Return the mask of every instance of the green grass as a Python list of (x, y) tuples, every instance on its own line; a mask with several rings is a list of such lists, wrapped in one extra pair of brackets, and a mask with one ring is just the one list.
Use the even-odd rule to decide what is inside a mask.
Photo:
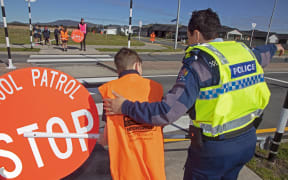
[[(127, 36), (113, 35), (102, 35), (97, 33), (95, 34), (89, 32), (87, 35), (86, 40), (86, 44), (89, 45), (102, 45), (119, 46), (127, 46), (128, 41), (128, 37)], [(146, 45), (142, 42), (137, 40), (131, 40), (131, 46), (142, 46)], [(80, 43), (76, 43), (71, 40), (69, 40), (68, 44), (78, 44)]]
[(256, 150), (257, 154), (264, 158), (255, 157), (246, 165), (257, 174), (264, 180), (287, 180), (288, 178), (288, 143), (282, 143), (280, 146), (278, 153), (277, 158), (275, 163), (269, 162), (266, 157), (268, 157), (269, 152), (264, 150), (260, 150), (258, 147)]
[[(101, 45), (122, 46), (127, 46), (128, 38), (127, 36), (113, 35), (108, 35), (94, 34), (90, 31), (87, 35), (86, 40), (86, 44), (89, 45)], [(9, 28), (9, 26), (8, 25), (8, 29), (10, 44), (30, 44), (30, 31), (28, 30)], [(4, 29), (0, 27), (0, 44), (4, 44), (6, 43), (5, 38)], [(142, 46), (146, 45), (144, 43), (137, 40), (131, 40), (131, 46)], [(71, 45), (80, 44), (74, 42), (70, 39), (69, 40), (68, 45), (71, 44)], [(50, 37), (50, 39), (54, 39), (54, 34), (51, 30)], [(71, 34), (71, 33), (72, 32), (68, 33)]]
[[(17, 29), (9, 29), (9, 25), (8, 27), (8, 31), (10, 44), (30, 44), (30, 32), (29, 30)], [(6, 43), (4, 29), (2, 28), (0, 28), (0, 42), (1, 44), (5, 44)]]
[[(14, 51), (29, 52), (39, 52), (40, 50), (40, 48), (32, 48), (34, 49), (28, 48), (11, 48), (12, 53)], [(0, 51), (7, 51), (7, 48), (0, 48)]]

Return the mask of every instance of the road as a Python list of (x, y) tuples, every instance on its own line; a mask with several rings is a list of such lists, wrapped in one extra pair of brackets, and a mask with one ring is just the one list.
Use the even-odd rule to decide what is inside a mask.
[[(262, 129), (275, 128), (279, 119), (282, 105), (287, 91), (288, 81), (288, 72), (274, 72), (270, 71), (265, 73), (266, 81), (271, 92), (271, 97), (270, 102), (264, 113), (264, 118), (262, 123), (259, 128)], [(101, 145), (97, 144), (94, 149), (93, 152), (85, 163), (78, 169), (63, 180), (81, 180), (83, 179), (88, 180), (92, 179), (107, 180), (111, 180), (109, 169), (109, 161), (107, 147), (103, 148)], [(186, 151), (189, 145), (189, 141), (183, 141), (181, 142), (165, 143), (165, 167), (167, 176), (167, 180), (175, 180), (182, 179), (183, 173), (183, 168), (187, 154)], [(63, 71), (71, 75), (76, 78), (91, 77), (96, 77), (92, 74), (99, 65), (90, 62), (88, 63), (81, 63), (75, 64), (70, 63), (36, 64), (32, 64), (35, 66), (55, 68)], [(178, 69), (174, 69), (171, 74), (166, 74), (165, 69), (156, 73), (147, 77), (162, 84), (165, 93), (172, 87), (176, 79)], [(164, 55), (146, 54), (140, 56), (144, 61), (156, 63), (159, 62), (168, 62), (181, 61), (182, 55)], [(27, 55), (14, 55), (13, 58), (14, 62), (19, 63), (25, 63), (30, 57)], [(102, 103), (101, 97), (95, 93), (93, 96), (96, 104)], [(184, 130), (176, 130), (178, 131), (170, 132), (165, 131), (165, 135), (170, 134), (185, 134)], [(116, 79), (116, 73), (102, 66), (103, 72), (110, 72), (109, 78), (114, 75)], [(272, 60), (275, 62), (283, 62), (283, 59), (278, 58)], [(6, 55), (0, 55), (0, 60), (6, 59)], [(182, 128), (186, 129), (187, 124), (181, 126)], [(103, 127), (103, 123), (101, 120), (100, 127)], [(107, 75), (100, 74), (102, 77)], [(81, 76), (84, 72), (85, 76)], [(98, 78), (103, 80), (105, 78)], [(99, 86), (102, 83), (98, 83)]]
[[(287, 72), (268, 72), (264, 75), (271, 91), (271, 97), (270, 102), (264, 113), (263, 121), (259, 127), (260, 129), (275, 128), (279, 119), (281, 108), (283, 103), (283, 99), (285, 98), (286, 89), (280, 86), (288, 86), (288, 76)], [(82, 73), (90, 67), (97, 66), (95, 63), (82, 63), (78, 65), (69, 63), (52, 63), (47, 64), (43, 63), (38, 63), (37, 66), (42, 66), (46, 67), (55, 68), (60, 67), (60, 70), (66, 70), (68, 74), (72, 74), (75, 78), (79, 78)], [(142, 54), (140, 55), (144, 62), (164, 62), (170, 61), (168, 62), (180, 61), (184, 55), (180, 54), (164, 55), (151, 54)], [(178, 69), (175, 69), (172, 74), (160, 76), (163, 70), (158, 73), (161, 73), (148, 78), (150, 78), (162, 84), (164, 89), (165, 94), (173, 85), (176, 79)], [(26, 63), (27, 59), (31, 59), (29, 55), (16, 55), (12, 56), (15, 63)], [(277, 57), (271, 61), (276, 63), (280, 62), (285, 62), (286, 60), (282, 58)], [(0, 54), (0, 61), (6, 58), (6, 54)], [(67, 70), (70, 67), (74, 67), (72, 71), (80, 71), (74, 74), (70, 71), (72, 70)], [(97, 98), (99, 99), (95, 99), (96, 103), (100, 103), (101, 99)], [(103, 71), (111, 71), (105, 66)], [(113, 58), (113, 53), (109, 55)], [(91, 59), (95, 59), (93, 56)], [(66, 59), (65, 57), (61, 57), (62, 58)], [(101, 83), (96, 84), (100, 85)]]

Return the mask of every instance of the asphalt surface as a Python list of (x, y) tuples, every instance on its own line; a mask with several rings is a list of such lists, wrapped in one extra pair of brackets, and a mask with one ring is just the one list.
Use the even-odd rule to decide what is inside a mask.
[[(266, 79), (271, 93), (271, 99), (269, 104), (265, 111), (263, 121), (259, 128), (275, 128), (279, 119), (282, 106), (287, 91), (288, 81), (288, 76), (287, 72), (267, 72), (264, 76), (271, 79)], [(98, 179), (105, 180), (111, 179), (109, 169), (109, 160), (107, 148), (104, 148), (100, 145), (96, 145), (93, 152), (87, 161), (77, 170), (63, 179), (67, 180), (80, 180), (84, 179), (87, 180)], [(165, 143), (165, 166), (167, 174), (167, 180), (177, 180), (182, 178), (184, 170), (183, 169), (187, 153), (187, 149), (189, 145), (189, 141), (182, 141), (184, 142)], [(112, 73), (111, 69), (92, 63), (78, 64), (62, 63), (60, 64), (34, 64), (34, 66), (40, 66), (58, 69), (70, 74), (75, 78), (84, 77), (88, 77), (83, 71), (91, 71), (89, 77), (95, 77), (93, 74), (94, 69), (102, 68), (104, 72), (109, 72), (107, 76), (115, 76), (115, 72)], [(159, 61), (166, 62), (181, 61), (183, 55), (180, 54), (172, 55), (142, 54), (141, 57), (144, 61), (159, 62)], [(176, 79), (177, 69), (168, 74), (173, 76), (149, 77), (152, 79), (162, 84), (164, 89), (165, 94), (173, 85)], [(29, 55), (13, 55), (13, 62), (20, 63), (26, 63), (26, 61), (29, 57)], [(100, 97), (94, 94), (95, 103), (99, 103), (102, 101)], [(168, 134), (185, 134), (184, 130), (179, 130)], [(272, 60), (277, 63), (279, 62), (283, 62), (283, 59), (276, 59)], [(0, 60), (7, 58), (6, 55), (0, 55)], [(103, 127), (103, 122), (100, 122), (100, 127)], [(157, 74), (164, 72), (162, 71)]]

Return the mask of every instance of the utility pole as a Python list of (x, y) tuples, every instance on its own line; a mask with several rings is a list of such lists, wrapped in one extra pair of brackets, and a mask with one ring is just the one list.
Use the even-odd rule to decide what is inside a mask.
[(275, 0), (274, 3), (274, 5), (271, 17), (270, 18), (269, 27), (268, 25), (268, 30), (266, 38), (266, 40), (265, 44), (269, 43), (268, 42), (269, 35), (272, 22), (272, 20), (276, 6), (277, 2), (277, 0)]
[(175, 38), (174, 49), (177, 49), (177, 45), (178, 33), (178, 29), (179, 19), (180, 9), (180, 5), (181, 1), (180, 3), (181, 0), (178, 0), (178, 5), (177, 16), (176, 31)]

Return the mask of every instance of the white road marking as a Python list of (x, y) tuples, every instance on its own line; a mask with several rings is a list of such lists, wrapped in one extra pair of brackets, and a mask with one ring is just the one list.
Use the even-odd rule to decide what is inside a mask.
[(85, 58), (89, 57), (93, 57), (104, 58), (106, 57), (109, 58), (112, 56), (108, 55), (30, 55), (30, 58), (59, 58), (61, 57), (66, 58), (64, 57), (69, 58), (76, 58), (87, 57)]
[(264, 77), (264, 78), (275, 81), (283, 83), (288, 84), (288, 82), (286, 81), (281, 80), (273, 78), (268, 77)]
[(96, 62), (103, 61), (101, 62), (106, 61), (114, 61), (114, 59), (112, 58), (98, 58), (94, 59), (88, 58), (82, 58), (80, 59), (28, 59), (27, 62), (30, 63), (48, 63), (63, 62), (67, 62), (65, 63), (72, 62)]
[(288, 74), (288, 72), (266, 72), (263, 74)]
[[(163, 128), (163, 133), (165, 133), (179, 130), (184, 129), (188, 129), (189, 127), (190, 121), (190, 117), (187, 115), (185, 115), (183, 116), (176, 121), (171, 125), (168, 125)], [(177, 126), (173, 126), (174, 123)]]
[[(106, 77), (90, 78), (78, 78), (77, 80), (81, 83), (85, 82), (88, 83), (101, 83), (106, 82), (117, 79), (119, 77), (115, 76), (112, 76), (114, 77)], [(179, 75), (149, 75), (145, 76), (142, 77), (146, 78), (161, 77), (176, 77)]]
[(76, 79), (81, 83), (85, 83), (83, 82), (90, 83), (102, 83), (117, 79), (119, 77), (101, 77), (97, 78), (80, 78)]

